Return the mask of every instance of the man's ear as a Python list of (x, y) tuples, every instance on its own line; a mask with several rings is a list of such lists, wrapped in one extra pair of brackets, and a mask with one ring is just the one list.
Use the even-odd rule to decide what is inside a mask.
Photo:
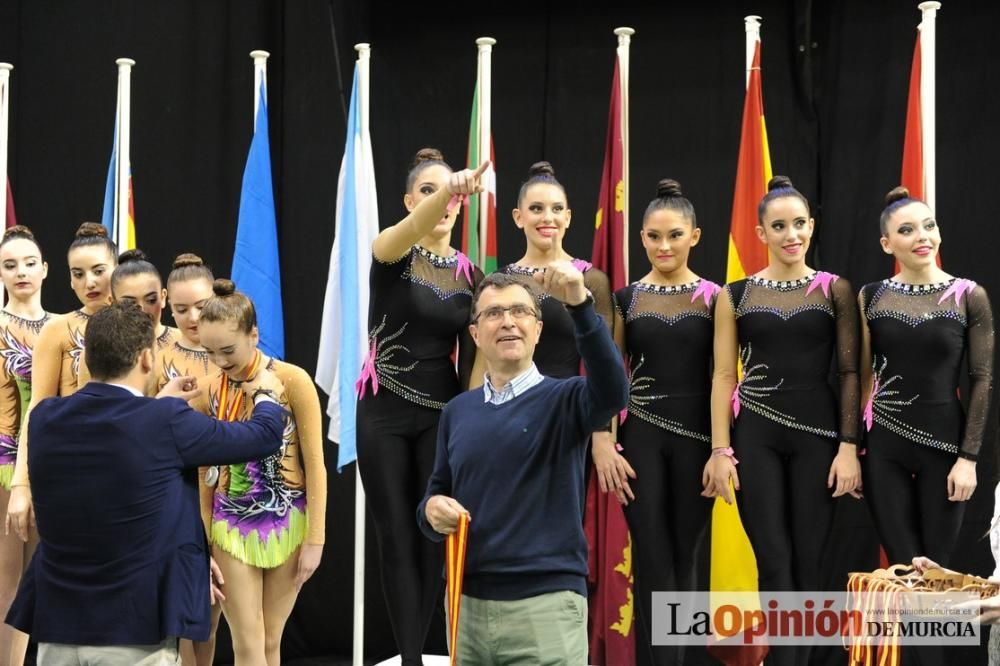
[(140, 364), (144, 372), (152, 372), (155, 366), (155, 355), (152, 347), (148, 347), (143, 349), (140, 354)]

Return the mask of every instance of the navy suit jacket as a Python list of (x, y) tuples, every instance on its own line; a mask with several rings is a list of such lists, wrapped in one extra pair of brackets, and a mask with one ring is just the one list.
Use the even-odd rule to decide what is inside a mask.
[(236, 463), (265, 457), (280, 449), (285, 421), (285, 410), (268, 400), (256, 406), (250, 421), (226, 423), (196, 412), (180, 399), (135, 397), (123, 388), (91, 382), (71, 396), (43, 400), (32, 410), (29, 421), (29, 473), (40, 542), (5, 621), (38, 641), (78, 645), (118, 645), (157, 644), (169, 635), (206, 641), (210, 630), (209, 563), (206, 538), (199, 510), (197, 466)]

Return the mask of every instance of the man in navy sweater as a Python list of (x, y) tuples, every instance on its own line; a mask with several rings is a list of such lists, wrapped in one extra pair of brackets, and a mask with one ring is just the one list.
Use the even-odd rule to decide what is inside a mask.
[(282, 383), (266, 369), (241, 384), (239, 393), (255, 403), (251, 420), (229, 424), (193, 411), (182, 398), (196, 397), (193, 377), (176, 378), (161, 392), (162, 400), (143, 397), (156, 380), (154, 328), (151, 320), (136, 304), (121, 302), (109, 305), (90, 319), (86, 333), (87, 361), (93, 380), (71, 396), (45, 399), (32, 409), (28, 422), (28, 464), (40, 542), (5, 621), (39, 641), (38, 664), (99, 664), (103, 666), (177, 663), (177, 638), (206, 641), (210, 628), (210, 597), (213, 593), (206, 539), (199, 509), (198, 466), (236, 463), (266, 457), (280, 448), (287, 415), (274, 399)]
[(441, 416), (434, 471), (416, 515), (425, 536), (439, 542), (456, 529), (461, 512), (471, 516), (457, 648), (459, 664), (490, 664), (527, 659), (534, 663), (587, 664), (587, 544), (582, 528), (585, 495), (584, 466), (587, 443), (592, 432), (608, 422), (627, 403), (628, 383), (622, 360), (583, 283), (583, 276), (570, 262), (558, 261), (534, 276), (550, 295), (564, 302), (576, 326), (576, 343), (586, 367), (586, 376), (559, 380), (540, 375), (531, 358), (543, 328), (533, 288), (506, 274), (495, 273), (482, 280), (474, 299), (471, 333), (487, 364), (485, 386), (459, 395), (447, 404)]

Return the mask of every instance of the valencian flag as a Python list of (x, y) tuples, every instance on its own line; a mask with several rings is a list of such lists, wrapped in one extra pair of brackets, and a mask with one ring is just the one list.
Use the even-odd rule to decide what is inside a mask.
[[(4, 132), (4, 136), (6, 136), (7, 120), (7, 116), (9, 105), (9, 71), (13, 67), (5, 62), (0, 69), (0, 111), (0, 131)], [(6, 167), (6, 155), (3, 155), (4, 161), (4, 172), (6, 192), (6, 204), (5, 219), (6, 227), (10, 227), (16, 225), (16, 219), (10, 182)]]
[(134, 203), (131, 168), (130, 164), (126, 165), (128, 176), (127, 182), (128, 212), (127, 220), (122, 225), (117, 218), (118, 207), (117, 176), (120, 141), (120, 126), (117, 116), (116, 118), (113, 148), (109, 164), (102, 217), (102, 223), (108, 231), (108, 237), (115, 242), (119, 252), (135, 249), (136, 245)]
[[(727, 282), (737, 280), (762, 270), (768, 264), (767, 247), (756, 237), (757, 209), (772, 174), (763, 107), (761, 76), (761, 45), (758, 38), (751, 64), (745, 96), (741, 137), (730, 231), (727, 267)], [(757, 570), (755, 557), (740, 520), (736, 506), (737, 496), (733, 492), (734, 504), (730, 505), (717, 497), (713, 508), (712, 525), (710, 588), (714, 597), (729, 591), (752, 591), (757, 589)], [(766, 646), (740, 645), (741, 639), (735, 644), (721, 642), (710, 645), (709, 652), (729, 666), (747, 666), (759, 664), (768, 650)]]
[(17, 224), (13, 199), (9, 178), (8, 177), (6, 185), (7, 192), (6, 203), (6, 226), (8, 228)]
[[(591, 471), (587, 492), (584, 528), (588, 543), (590, 593), (589, 598), (589, 643), (591, 664), (630, 665), (635, 664), (634, 613), (631, 539), (622, 508), (613, 493), (600, 491), (596, 472)], [(598, 206), (593, 253), (593, 266), (609, 274), (613, 291), (626, 285), (624, 222), (624, 166), (623, 95), (618, 57), (615, 58), (606, 148)]]
[[(490, 166), (481, 178), (484, 189), (482, 196), (468, 196), (468, 204), (463, 207), (462, 252), (484, 271), (484, 275), (497, 271), (495, 156), (491, 132), (489, 133), (489, 156)], [(478, 75), (473, 100), (469, 137), (467, 165), (470, 169), (477, 169), (484, 160), (484, 150), (481, 144), (483, 115), (481, 105), (481, 89), (482, 77)], [(487, 208), (485, 218), (480, 207), (483, 202)]]

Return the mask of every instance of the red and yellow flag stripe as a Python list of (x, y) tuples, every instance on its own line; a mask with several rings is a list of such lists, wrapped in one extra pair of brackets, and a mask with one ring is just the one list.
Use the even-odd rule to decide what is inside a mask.
[(457, 666), (457, 645), (460, 607), (468, 538), (469, 514), (461, 513), (458, 522), (457, 528), (455, 532), (447, 536), (446, 547), (446, 565), (449, 644), (450, 648), (450, 662), (452, 666)]
[[(744, 103), (741, 138), (733, 203), (727, 263), (727, 282), (735, 281), (762, 270), (768, 263), (767, 248), (756, 235), (758, 204), (765, 194), (772, 172), (763, 106), (761, 72), (761, 43), (757, 41), (749, 74)], [(735, 502), (731, 505), (717, 498), (713, 508), (712, 527), (710, 585), (714, 604), (725, 601), (725, 592), (757, 590), (757, 568), (754, 554), (738, 514), (736, 493), (730, 489)], [(729, 666), (760, 664), (767, 651), (766, 646), (751, 646), (712, 641), (709, 652)]]

